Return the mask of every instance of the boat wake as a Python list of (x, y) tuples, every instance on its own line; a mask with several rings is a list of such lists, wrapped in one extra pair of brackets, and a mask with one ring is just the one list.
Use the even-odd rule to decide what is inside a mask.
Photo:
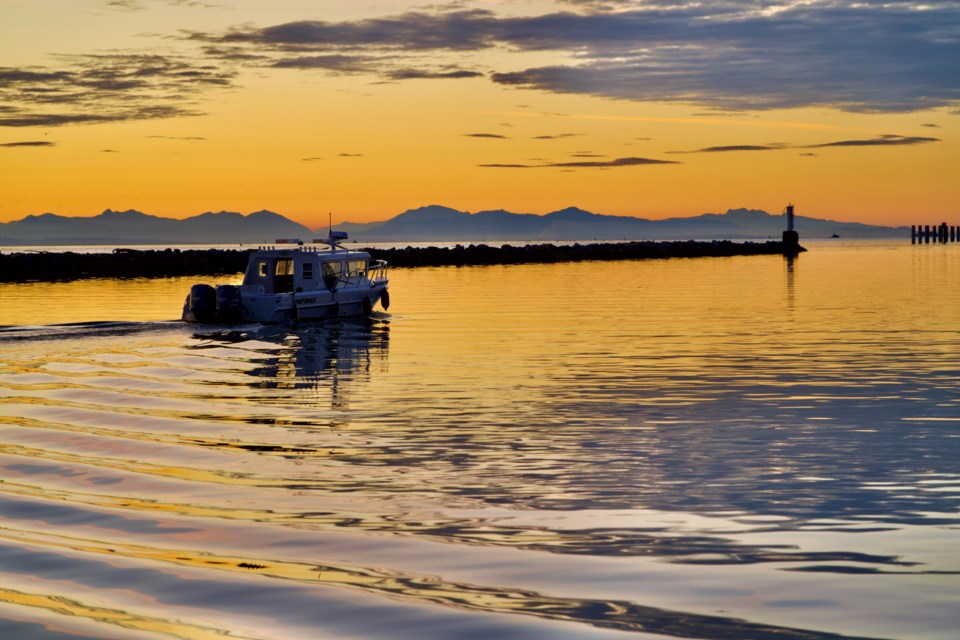
[(137, 334), (147, 332), (178, 332), (189, 333), (190, 329), (177, 320), (168, 321), (137, 322), (123, 321), (100, 321), (42, 325), (0, 326), (0, 341), (27, 340), (45, 340), (72, 339), (103, 336), (114, 336), (128, 334)]

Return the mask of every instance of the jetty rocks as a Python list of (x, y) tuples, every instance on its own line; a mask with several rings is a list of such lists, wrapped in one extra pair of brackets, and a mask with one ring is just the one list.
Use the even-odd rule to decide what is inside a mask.
[(386, 260), (391, 267), (507, 265), (511, 264), (682, 258), (739, 256), (744, 255), (781, 255), (797, 253), (781, 242), (747, 242), (737, 243), (730, 241), (643, 241), (612, 243), (579, 243), (566, 245), (540, 244), (494, 247), (483, 244), (451, 247), (436, 247), (368, 250), (374, 258)]
[[(646, 241), (611, 243), (505, 245), (496, 247), (483, 244), (448, 247), (365, 248), (373, 258), (386, 260), (391, 268), (498, 265), (569, 262), (741, 256), (746, 255), (791, 255), (806, 249), (774, 241), (766, 242), (692, 241)], [(216, 276), (243, 273), (252, 249), (167, 249), (152, 250), (116, 249), (111, 253), (40, 252), (0, 254), (0, 282), (56, 282), (90, 278), (148, 278), (190, 276)]]
[(116, 249), (111, 253), (40, 252), (0, 254), (0, 282), (59, 282), (90, 278), (151, 278), (206, 275), (212, 276), (244, 272), (247, 262), (248, 250), (218, 250), (214, 249), (180, 250), (176, 249), (148, 250)]

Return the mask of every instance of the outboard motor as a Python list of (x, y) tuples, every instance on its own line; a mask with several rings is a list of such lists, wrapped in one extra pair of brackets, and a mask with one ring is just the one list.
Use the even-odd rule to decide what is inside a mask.
[(206, 284), (196, 284), (191, 287), (188, 303), (189, 309), (192, 313), (196, 322), (202, 323), (206, 323), (214, 321), (216, 314), (216, 294), (213, 286)]
[(216, 308), (216, 314), (219, 321), (225, 323), (235, 323), (240, 321), (241, 317), (241, 298), (239, 286), (233, 285), (218, 285), (215, 290)]

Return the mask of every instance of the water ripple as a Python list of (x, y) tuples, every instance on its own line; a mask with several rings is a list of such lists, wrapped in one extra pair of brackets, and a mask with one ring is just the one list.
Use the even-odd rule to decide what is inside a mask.
[[(953, 638), (960, 521), (960, 335), (953, 298), (902, 288), (881, 308), (876, 298), (822, 286), (847, 257), (812, 253), (791, 265), (765, 258), (662, 264), (599, 264), (421, 270), (397, 276), (395, 315), (296, 327), (192, 327), (170, 322), (95, 322), (0, 329), (0, 630), (41, 637), (303, 638), (316, 637), (598, 638), (631, 632), (647, 638)], [(571, 292), (596, 287), (619, 305), (564, 304)], [(960, 263), (946, 255), (941, 277), (960, 276)], [(894, 252), (890, 268), (909, 269), (910, 255)], [(922, 322), (912, 312), (925, 300)]]

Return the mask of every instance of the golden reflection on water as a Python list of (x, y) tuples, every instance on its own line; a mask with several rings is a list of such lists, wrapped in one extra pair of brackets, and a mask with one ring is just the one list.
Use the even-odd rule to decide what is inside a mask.
[[(662, 634), (688, 637), (691, 628), (708, 637), (740, 637), (777, 638), (802, 640), (811, 636), (801, 631), (715, 616), (666, 611), (629, 602), (594, 601), (546, 596), (530, 591), (491, 588), (478, 585), (447, 583), (437, 577), (408, 575), (368, 568), (274, 561), (176, 549), (165, 549), (124, 544), (105, 545), (97, 541), (57, 536), (39, 536), (34, 532), (23, 533), (8, 529), (0, 529), (0, 538), (94, 554), (150, 560), (168, 564), (226, 572), (252, 573), (273, 579), (346, 587), (377, 594), (445, 605), (464, 610), (490, 613), (505, 612), (555, 620), (592, 623), (602, 627), (627, 631), (654, 630)], [(29, 606), (44, 606), (52, 602), (65, 607), (66, 613), (134, 629), (155, 630), (180, 638), (197, 639), (212, 637), (211, 630), (169, 621), (155, 620), (100, 608), (96, 609), (60, 598), (49, 598), (0, 589), (0, 598), (7, 597), (6, 601)]]
[[(36, 325), (107, 321), (163, 321), (180, 319), (184, 301), (192, 283), (215, 280), (198, 277), (176, 277), (178, 278), (90, 279), (56, 283), (37, 282), (14, 284), (0, 284), (0, 295), (4, 302), (0, 325)], [(238, 284), (243, 275), (216, 279), (216, 283)]]
[[(170, 620), (145, 617), (121, 610), (91, 605), (66, 597), (29, 593), (0, 587), (0, 602), (38, 609), (57, 616), (67, 616), (119, 628), (131, 632), (151, 632), (185, 640), (221, 640), (224, 636), (223, 630), (216, 628), (206, 628), (196, 625)], [(239, 635), (231, 633), (230, 637), (251, 640), (253, 636)]]
[[(892, 247), (888, 242), (816, 246), (792, 262), (773, 257), (394, 270), (391, 313), (364, 320), (295, 327), (198, 327), (172, 322), (193, 280), (81, 282), (70, 288), (1, 285), (3, 324), (41, 326), (0, 330), (0, 555), (0, 602), (187, 639), (222, 632), (247, 637), (363, 636), (364, 614), (330, 627), (319, 614), (342, 588), (353, 606), (374, 611), (387, 600), (425, 620), (468, 626), (458, 637), (596, 637), (605, 630), (637, 631), (654, 636), (726, 638), (951, 637), (957, 621), (948, 601), (956, 591), (960, 440), (953, 431), (960, 411), (960, 292), (960, 255), (946, 247)], [(154, 603), (125, 611), (104, 594), (139, 571), (163, 577), (164, 588), (142, 578), (125, 588)], [(235, 584), (259, 604), (241, 624), (215, 593)], [(200, 576), (209, 589), (194, 611), (166, 597)], [(311, 603), (295, 622), (275, 590), (289, 588), (282, 600)], [(78, 571), (68, 589), (55, 568), (61, 563)], [(17, 552), (36, 554), (36, 564), (18, 569)]]

